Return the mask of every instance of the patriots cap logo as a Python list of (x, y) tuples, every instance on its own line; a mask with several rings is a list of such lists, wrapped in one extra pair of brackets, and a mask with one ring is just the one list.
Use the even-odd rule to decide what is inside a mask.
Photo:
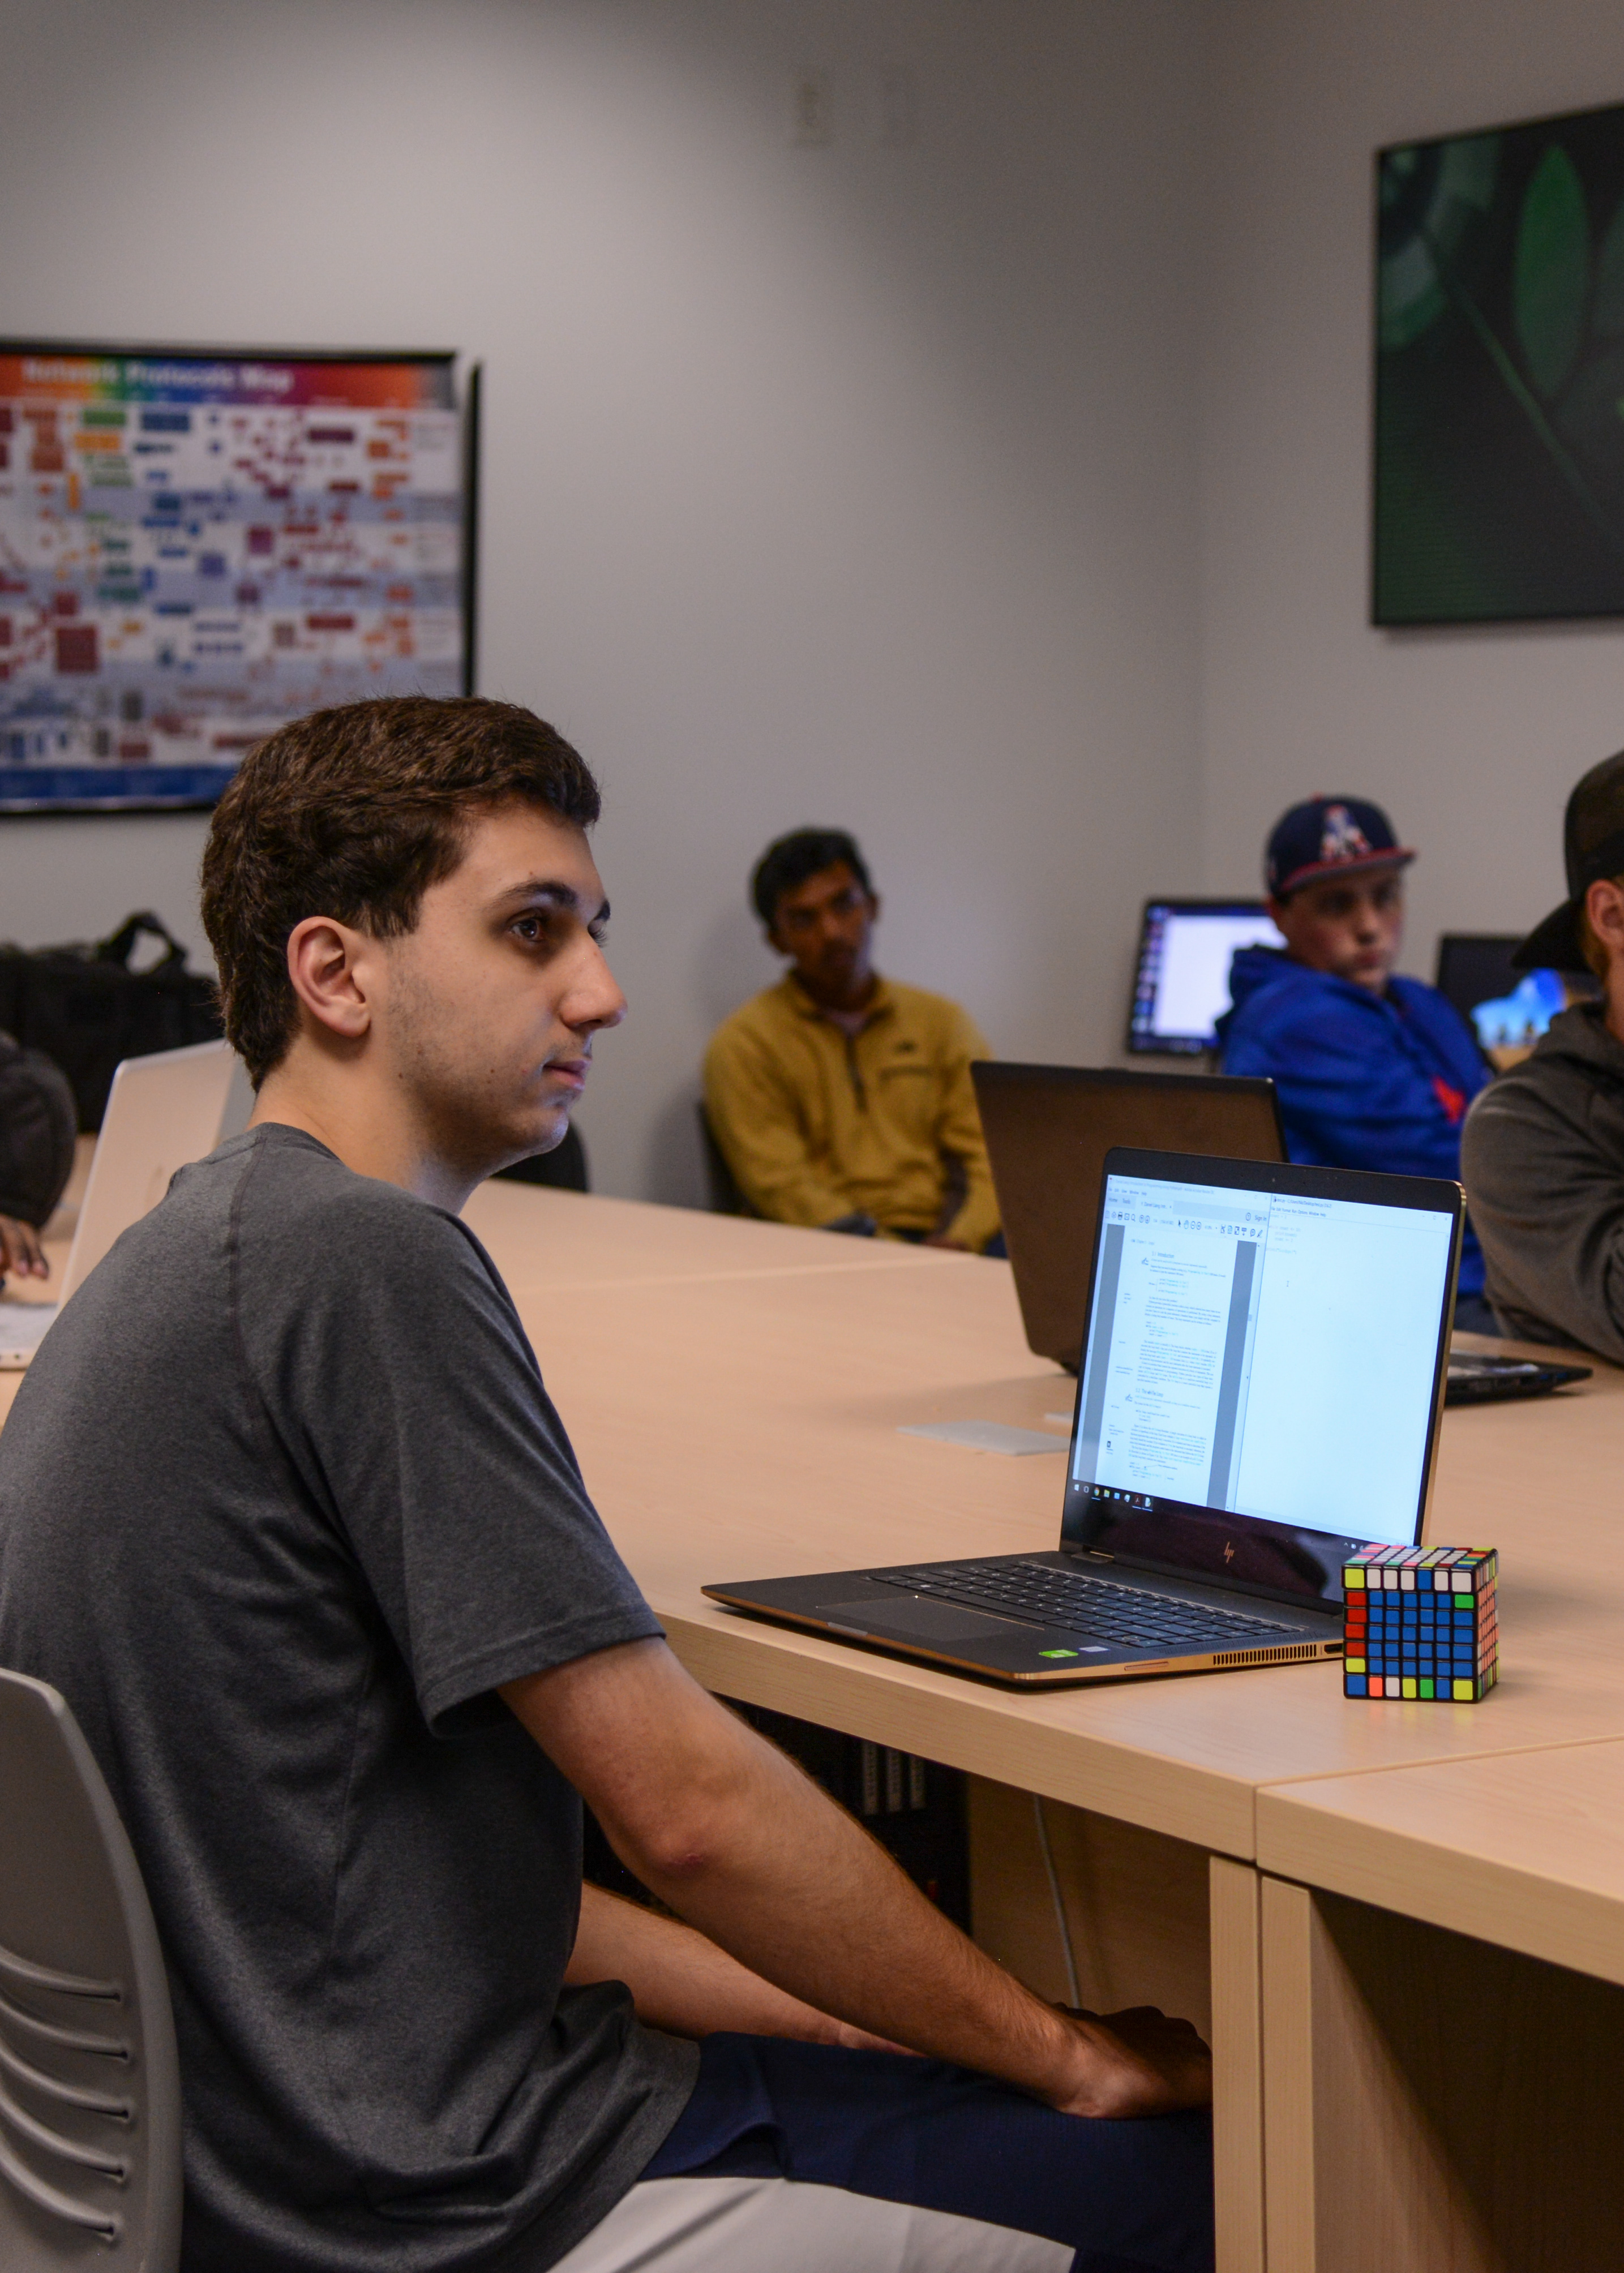
[(1399, 844), (1386, 813), (1369, 800), (1322, 794), (1297, 805), (1282, 816), (1270, 835), (1265, 855), (1265, 880), (1271, 896), (1285, 896), (1306, 881), (1368, 866), (1408, 865), (1414, 851)]
[(1372, 849), (1369, 840), (1345, 805), (1333, 804), (1325, 808), (1320, 852), (1320, 862), (1328, 866), (1370, 856)]

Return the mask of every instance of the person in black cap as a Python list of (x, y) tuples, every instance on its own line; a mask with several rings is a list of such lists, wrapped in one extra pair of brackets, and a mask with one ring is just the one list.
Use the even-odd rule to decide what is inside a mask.
[[(1458, 1179), (1461, 1129), (1469, 1105), (1488, 1077), (1477, 1042), (1454, 1008), (1432, 986), (1393, 972), (1403, 931), (1402, 871), (1416, 855), (1400, 844), (1384, 811), (1355, 798), (1320, 796), (1289, 808), (1270, 835), (1264, 861), (1270, 913), (1285, 942), (1282, 949), (1247, 948), (1236, 954), (1231, 971), (1232, 1007), (1219, 1026), (1223, 1071), (1275, 1080), (1289, 1157), (1300, 1163)], [(1462, 1253), (1455, 1324), (1479, 1330), (1497, 1331), (1483, 1296), (1484, 1259), (1469, 1225)]]
[(1505, 1331), (1530, 1340), (1578, 1343), (1616, 1362), (1624, 1362), (1624, 752), (1591, 769), (1567, 802), (1564, 843), (1568, 898), (1521, 943), (1514, 960), (1519, 968), (1591, 972), (1602, 982), (1602, 999), (1578, 1002), (1556, 1016), (1530, 1056), (1484, 1092), (1469, 1117), (1462, 1145), (1462, 1177), (1487, 1260), (1487, 1296)]

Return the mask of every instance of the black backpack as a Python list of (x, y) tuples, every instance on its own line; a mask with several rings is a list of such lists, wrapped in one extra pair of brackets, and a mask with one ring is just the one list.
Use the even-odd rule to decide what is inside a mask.
[(37, 1229), (43, 1226), (64, 1189), (74, 1161), (77, 1114), (72, 1090), (60, 1069), (41, 1052), (22, 1047), (10, 1034), (0, 1031), (0, 1213), (21, 1219)]
[[(79, 1129), (91, 1133), (100, 1129), (115, 1070), (122, 1060), (218, 1039), (222, 1030), (216, 990), (211, 979), (187, 969), (185, 949), (153, 913), (132, 914), (112, 935), (95, 943), (29, 950), (0, 947), (0, 1027), (32, 1050), (44, 1052), (66, 1074), (76, 1100)], [(128, 968), (132, 949), (142, 934), (162, 941), (168, 952), (151, 969), (140, 972)]]

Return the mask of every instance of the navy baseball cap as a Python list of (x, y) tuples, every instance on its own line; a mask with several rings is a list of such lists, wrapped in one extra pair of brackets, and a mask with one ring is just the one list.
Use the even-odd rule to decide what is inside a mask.
[(1569, 897), (1524, 940), (1512, 956), (1514, 968), (1577, 972), (1586, 969), (1579, 918), (1589, 886), (1595, 881), (1624, 874), (1624, 752), (1593, 767), (1578, 783), (1567, 803), (1564, 829), (1565, 869)]
[(1270, 897), (1282, 899), (1302, 886), (1334, 875), (1406, 865), (1416, 857), (1414, 851), (1399, 845), (1387, 814), (1373, 803), (1352, 798), (1318, 796), (1290, 808), (1276, 824), (1268, 839), (1265, 859), (1265, 882)]

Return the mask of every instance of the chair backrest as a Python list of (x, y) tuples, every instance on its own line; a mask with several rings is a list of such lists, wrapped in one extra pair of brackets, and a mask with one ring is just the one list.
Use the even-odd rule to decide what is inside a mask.
[(560, 1144), (548, 1152), (532, 1156), (495, 1172), (498, 1178), (543, 1187), (586, 1193), (590, 1188), (589, 1165), (580, 1132), (570, 1122)]
[(697, 1102), (695, 1108), (702, 1136), (709, 1198), (709, 1212), (745, 1217), (755, 1213), (740, 1189), (712, 1128), (703, 1101)]
[(63, 2273), (104, 2267), (124, 2273), (174, 2273), (179, 2254), (182, 2193), (179, 2080), (167, 1981), (154, 1926), (134, 1857), (104, 1781), (64, 1699), (44, 1682), (0, 1670), (0, 2264), (7, 2273)]

